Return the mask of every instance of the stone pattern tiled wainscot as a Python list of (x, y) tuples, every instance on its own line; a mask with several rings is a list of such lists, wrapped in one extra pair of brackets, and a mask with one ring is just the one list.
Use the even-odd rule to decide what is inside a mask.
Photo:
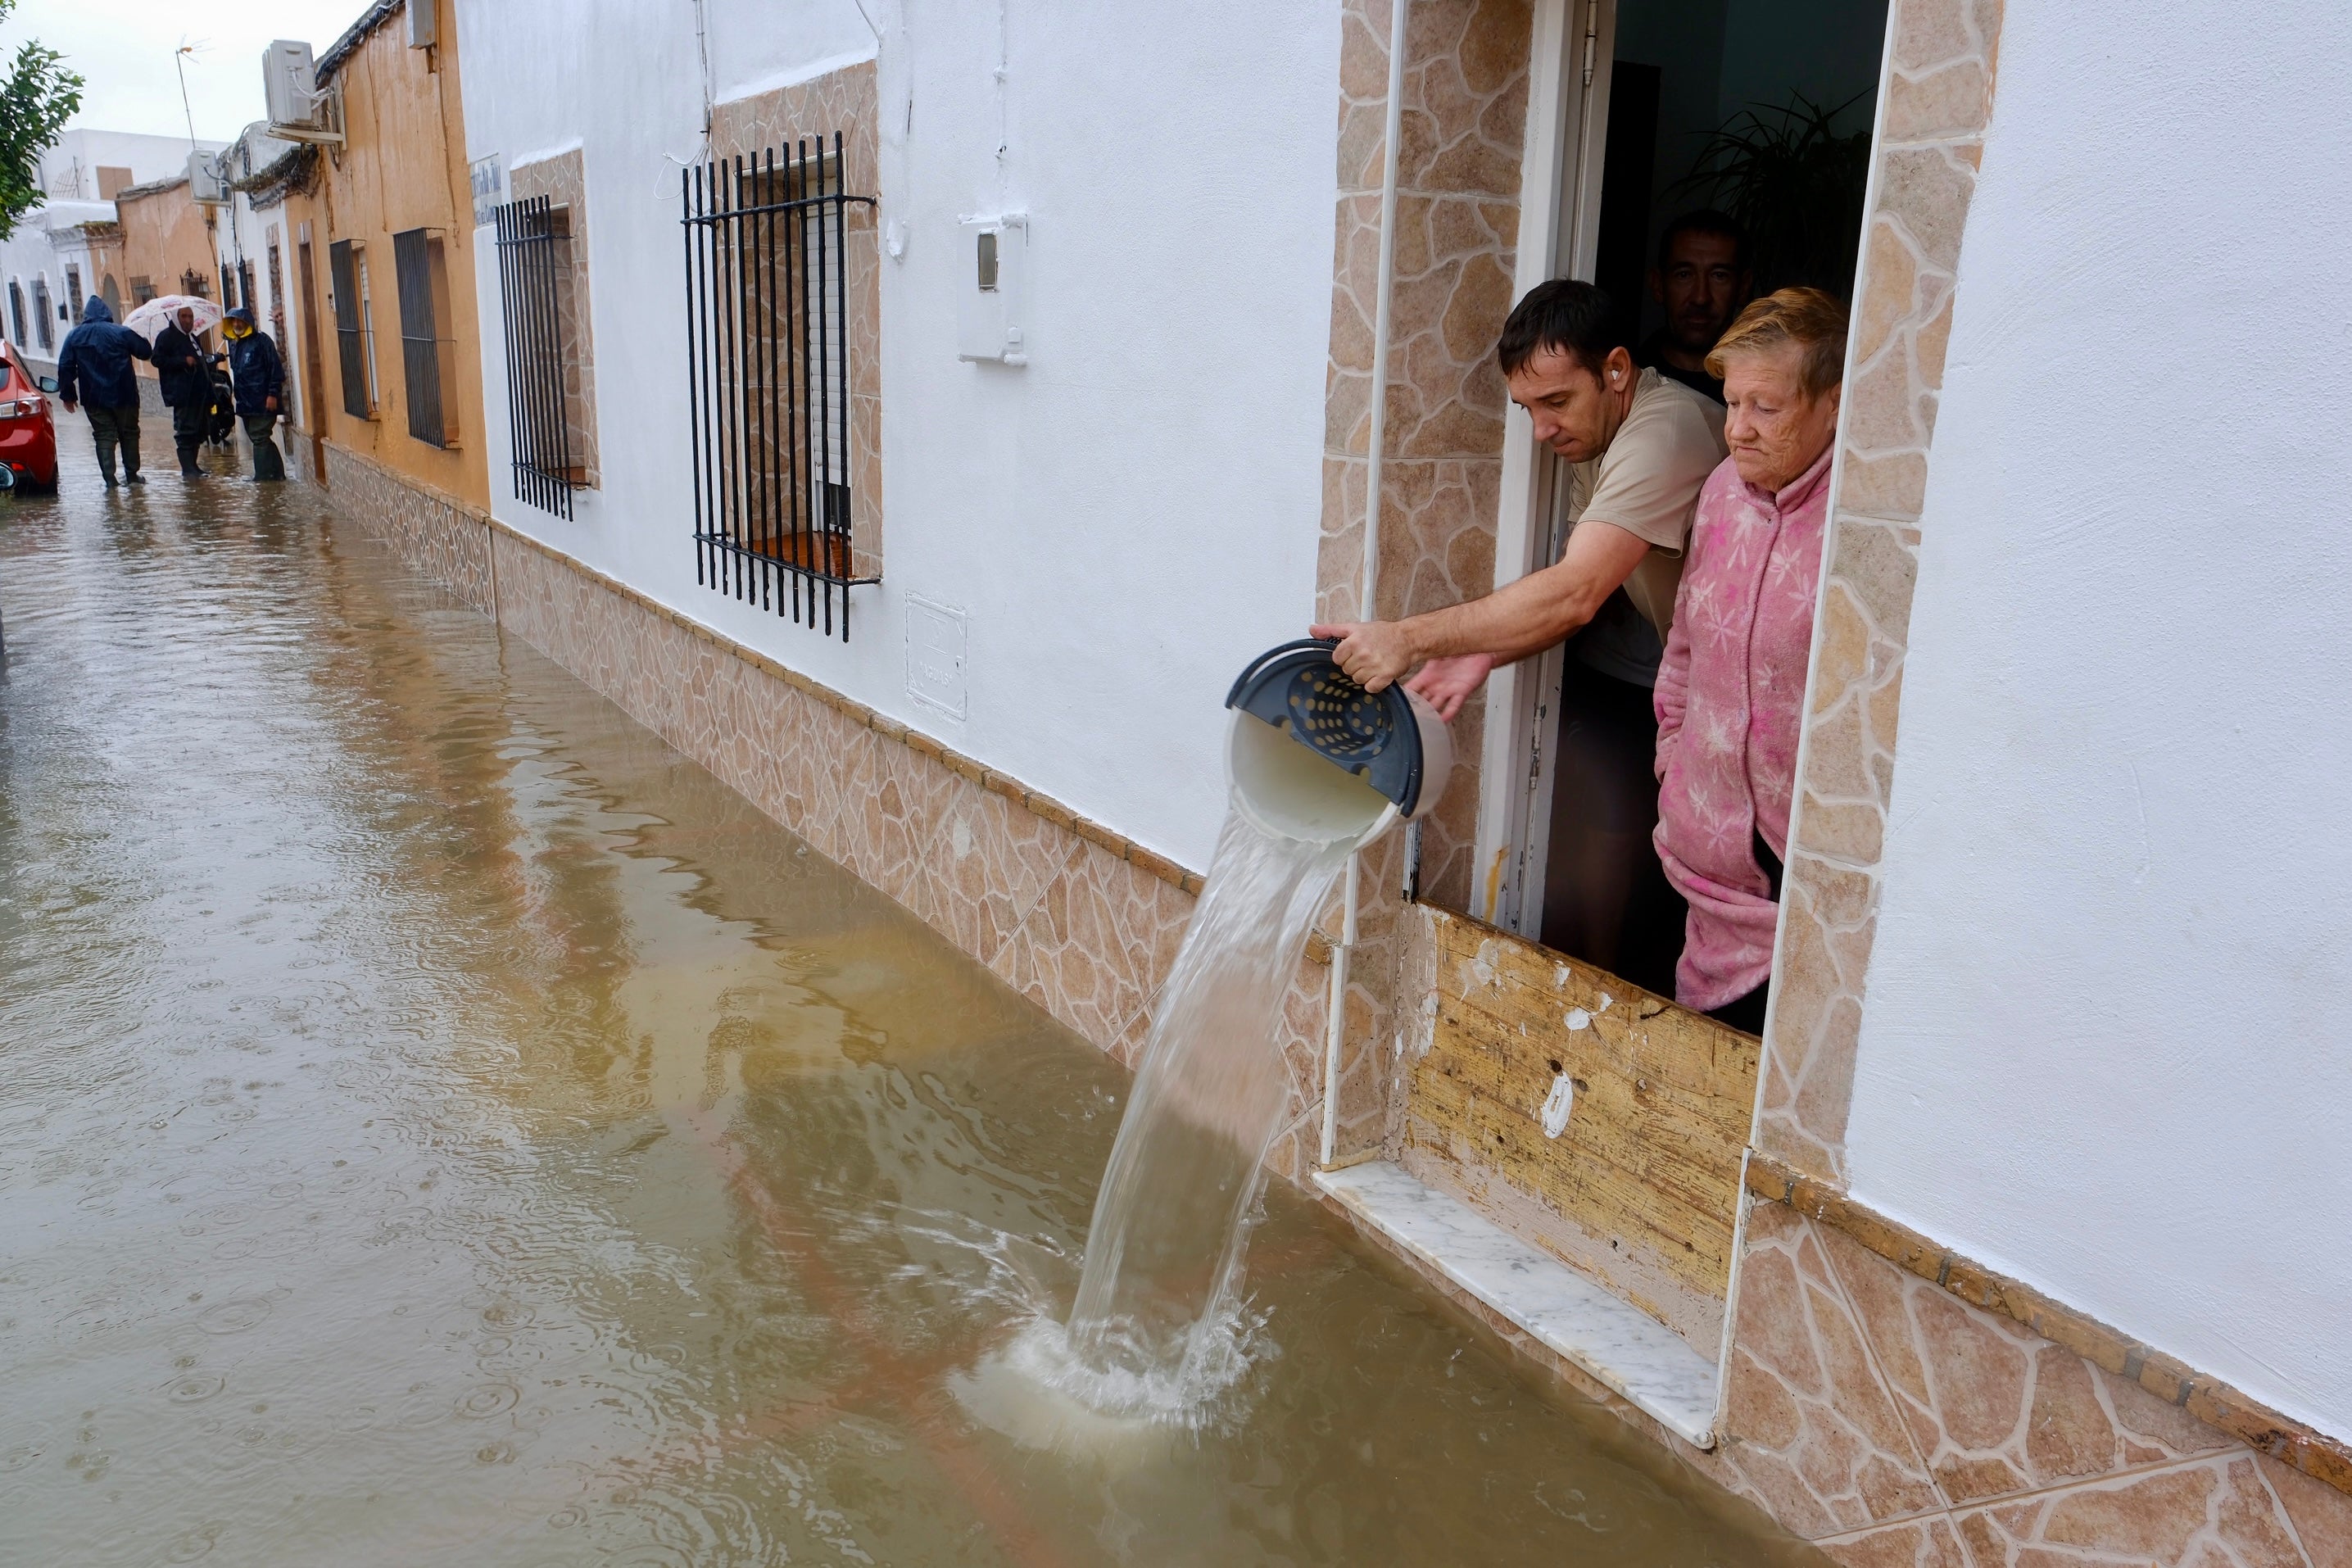
[[(487, 614), (495, 613), (490, 531), (478, 512), (462, 501), (395, 477), (378, 465), (331, 442), (324, 444), (328, 490), (341, 509), (386, 540), (402, 558), (468, 606)], [(289, 471), (306, 480), (310, 474), (309, 464), (289, 462)]]
[(1693, 1462), (1854, 1568), (2054, 1568), (2083, 1563), (2133, 1568), (2345, 1568), (2352, 1563), (2352, 1498), (2263, 1455), (2123, 1376), (1914, 1274), (1782, 1203), (1757, 1202), (1748, 1215), (1720, 1447)]

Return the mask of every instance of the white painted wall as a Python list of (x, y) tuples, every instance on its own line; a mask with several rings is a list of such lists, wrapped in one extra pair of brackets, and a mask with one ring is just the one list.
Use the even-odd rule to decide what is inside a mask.
[(2332, 1434), (2352, 1437), (2352, 174), (2329, 128), (2352, 122), (2352, 36), (2335, 0), (2284, 0), (2254, 26), (2217, 0), (2148, 9), (2119, 0), (2010, 7), (1998, 100), (1969, 224), (1926, 513), (1880, 926), (1869, 982), (1850, 1138), (1856, 1195)]
[[(56, 305), (69, 304), (72, 321), (79, 321), (82, 300), (66, 300), (64, 262), (70, 259), (81, 268), (85, 296), (97, 290), (85, 244), (71, 226), (85, 222), (115, 220), (113, 204), (97, 202), (99, 165), (129, 167), (136, 184), (184, 174), (192, 147), (216, 152), (224, 143), (78, 127), (62, 133), (58, 142), (35, 159), (35, 185), (49, 198), (20, 218), (12, 233), (0, 242), (0, 332), (16, 342), (14, 320), (6, 306), (5, 285), (15, 281), (26, 297), (28, 320), (24, 347), (28, 356), (47, 363), (71, 323), (55, 319)], [(29, 319), (35, 279), (45, 276), (52, 303), (51, 350), (45, 353)]]
[[(492, 417), (488, 451), (499, 518), (1194, 867), (1205, 866), (1223, 812), (1221, 700), (1249, 655), (1303, 631), (1310, 615), (1318, 531), (1333, 212), (1339, 11), (1319, 0), (1212, 0), (1188, 6), (865, 0), (882, 35), (884, 217), (908, 236), (903, 260), (883, 263), (886, 551), (882, 585), (859, 591), (848, 647), (696, 586), (690, 526), (677, 170), (698, 148), (700, 58), (690, 4), (517, 2), (458, 9), (469, 158), (584, 143), (604, 490), (581, 493), (571, 524), (511, 501), (503, 418)], [(722, 100), (876, 50), (877, 37), (852, 0), (781, 8), (747, 0), (709, 0), (712, 76)], [(1032, 215), (1029, 367), (973, 366), (955, 359), (955, 297), (968, 266), (957, 218), (1008, 207)], [(907, 696), (904, 606), (909, 594), (968, 612), (969, 716), (960, 723)], [(498, 321), (497, 260), (486, 229), (475, 247), (485, 323)], [(485, 342), (488, 407), (505, 408), (502, 344)]]
[(99, 200), (98, 170), (100, 166), (128, 167), (135, 184), (184, 174), (191, 150), (216, 151), (225, 144), (217, 141), (191, 142), (185, 138), (82, 128), (64, 132), (57, 143), (36, 159), (37, 186), (49, 196), (63, 200)]

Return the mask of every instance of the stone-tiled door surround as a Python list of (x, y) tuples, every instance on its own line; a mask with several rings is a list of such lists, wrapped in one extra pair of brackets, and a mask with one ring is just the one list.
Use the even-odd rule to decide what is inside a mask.
[[(1757, 1145), (1808, 1173), (1842, 1178), (1844, 1117), (1877, 896), (1876, 869), (1893, 770), (1899, 688), (1924, 487), (1964, 225), (1990, 102), (2000, 0), (1897, 0), (1894, 5), (1811, 685)], [(1493, 586), (1507, 397), (1490, 350), (1513, 298), (1534, 15), (1528, 0), (1412, 0), (1407, 26), (1378, 611), (1390, 617), (1474, 598)], [(1318, 614), (1351, 619), (1360, 576), (1391, 5), (1381, 0), (1348, 0), (1342, 10), (1337, 222)], [(1421, 896), (1452, 909), (1469, 909), (1479, 778), (1460, 765), (1446, 805), (1423, 834)], [(1359, 962), (1364, 1033), (1388, 1034), (1394, 963)], [(1402, 879), (1392, 846), (1368, 855), (1366, 883), (1383, 903)], [(1455, 725), (1456, 757), (1476, 759), (1488, 716), (1475, 700)], [(1374, 910), (1362, 947), (1370, 957), (1393, 923)]]
[[(1405, 14), (1376, 611), (1389, 619), (1460, 602), (1491, 589), (1507, 395), (1491, 350), (1513, 300), (1532, 17), (1530, 0), (1416, 0)], [(1342, 0), (1334, 267), (1317, 615), (1329, 620), (1356, 619), (1363, 566), (1390, 52), (1397, 10), (1386, 0)], [(1393, 834), (1362, 856), (1358, 936), (1349, 968), (1337, 1116), (1340, 1158), (1362, 1157), (1381, 1144), (1394, 1100), (1375, 1043), (1396, 1034), (1405, 837)], [(1421, 895), (1454, 910), (1469, 905), (1485, 706), (1475, 698), (1454, 722), (1456, 772), (1444, 801), (1420, 831)]]
[(1958, 278), (1960, 244), (1992, 101), (2002, 0), (1895, 0), (1855, 304), (1824, 566), (1755, 1142), (1761, 1151), (1810, 1174), (1844, 1181), (1844, 1137), (1880, 887), (1878, 869), (1894, 775), (1902, 667), (1916, 577), (1918, 527)]

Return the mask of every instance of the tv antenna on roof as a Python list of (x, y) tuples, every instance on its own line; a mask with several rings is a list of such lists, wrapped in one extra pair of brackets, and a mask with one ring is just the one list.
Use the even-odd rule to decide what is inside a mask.
[(192, 151), (199, 151), (193, 123), (193, 115), (185, 82), (184, 67), (189, 59), (208, 47), (203, 40), (191, 41), (184, 37), (174, 51), (174, 62), (184, 102), (184, 108)]

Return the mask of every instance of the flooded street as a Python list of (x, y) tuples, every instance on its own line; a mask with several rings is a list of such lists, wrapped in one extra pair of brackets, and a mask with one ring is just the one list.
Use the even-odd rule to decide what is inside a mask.
[(63, 494), (0, 510), (0, 1563), (473, 1565), (1527, 1563), (1692, 1568), (1820, 1561), (1711, 1500), (1605, 1415), (1555, 1394), (1297, 1194), (1277, 1186), (1250, 1254), (1254, 1367), (1200, 1435), (1066, 1454), (1022, 1448), (969, 1415), (957, 1379), (1039, 1310), (1064, 1311), (1128, 1078), (903, 910), (832, 866), (544, 658), (411, 574), (308, 489), (152, 478), (142, 492), (100, 492), (79, 419), (60, 417)]

